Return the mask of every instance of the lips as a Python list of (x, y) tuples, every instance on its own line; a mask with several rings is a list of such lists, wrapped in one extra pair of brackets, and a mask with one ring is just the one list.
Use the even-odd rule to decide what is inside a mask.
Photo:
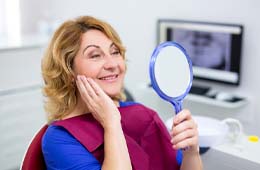
[(100, 77), (99, 80), (112, 81), (118, 78), (118, 74), (114, 75), (111, 75)]

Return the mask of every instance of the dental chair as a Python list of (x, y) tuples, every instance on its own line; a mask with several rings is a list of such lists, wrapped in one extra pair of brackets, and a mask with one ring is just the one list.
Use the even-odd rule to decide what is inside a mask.
[(36, 133), (36, 134), (32, 140), (26, 152), (21, 166), (21, 170), (46, 170), (46, 166), (45, 164), (43, 155), (41, 147), (41, 140), (48, 126), (49, 125), (44, 125), (40, 130), (40, 131)]

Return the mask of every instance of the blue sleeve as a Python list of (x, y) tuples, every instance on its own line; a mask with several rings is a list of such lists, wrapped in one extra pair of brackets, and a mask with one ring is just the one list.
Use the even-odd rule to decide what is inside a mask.
[(119, 101), (119, 103), (120, 107), (124, 107), (134, 105), (139, 104), (139, 103), (132, 101)]
[(179, 166), (181, 166), (183, 158), (183, 155), (181, 150), (179, 150), (181, 149), (177, 150), (177, 154), (176, 159)]
[(48, 170), (56, 170), (58, 169), (67, 170), (71, 169), (76, 170), (100, 170), (101, 166), (97, 159), (67, 131), (61, 127), (50, 125), (47, 130), (43, 137), (42, 142), (42, 149), (46, 165)]

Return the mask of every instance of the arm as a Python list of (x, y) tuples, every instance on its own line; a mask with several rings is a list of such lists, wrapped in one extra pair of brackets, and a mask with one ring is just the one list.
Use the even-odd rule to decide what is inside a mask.
[(198, 170), (202, 170), (202, 162), (199, 154), (198, 137), (198, 132), (196, 123), (194, 121), (191, 116), (190, 112), (187, 110), (183, 110), (174, 117), (172, 130), (171, 132), (173, 148), (175, 149), (188, 148), (183, 150), (183, 158), (181, 168), (181, 170), (191, 170), (189, 169)]
[(113, 170), (132, 169), (131, 167), (131, 163), (125, 139), (121, 126), (121, 124), (114, 124), (114, 125), (110, 127), (105, 129), (104, 139), (105, 143), (104, 146), (105, 154), (104, 161), (102, 166), (102, 170)]
[(104, 161), (102, 167), (103, 170), (131, 170), (132, 168), (127, 146), (125, 138), (122, 130), (121, 123), (121, 117), (119, 112), (115, 104), (93, 80), (89, 78), (85, 78), (84, 76), (78, 76), (77, 83), (78, 88), (82, 98), (86, 104), (88, 108), (97, 121), (101, 124), (104, 129), (104, 152), (105, 150)]
[(188, 151), (183, 151), (183, 158), (181, 168), (181, 170), (192, 170), (190, 169), (197, 170), (202, 170), (203, 168), (201, 159), (199, 153), (199, 149), (194, 149), (196, 150), (190, 150), (192, 151), (186, 150)]

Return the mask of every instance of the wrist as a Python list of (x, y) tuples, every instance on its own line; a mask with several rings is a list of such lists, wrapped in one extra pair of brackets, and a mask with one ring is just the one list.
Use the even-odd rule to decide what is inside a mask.
[(187, 155), (198, 155), (199, 153), (199, 146), (190, 146), (192, 147), (187, 148), (189, 149), (183, 150), (183, 154), (184, 156)]
[(121, 123), (120, 120), (118, 121), (109, 122), (103, 125), (104, 131), (107, 132), (111, 132), (119, 130), (117, 129), (122, 129)]
[(119, 112), (119, 110), (117, 114), (117, 112), (112, 113), (114, 114), (109, 114), (106, 119), (103, 119), (103, 122), (101, 124), (104, 129), (104, 130), (117, 129), (119, 127), (121, 127), (121, 116)]

